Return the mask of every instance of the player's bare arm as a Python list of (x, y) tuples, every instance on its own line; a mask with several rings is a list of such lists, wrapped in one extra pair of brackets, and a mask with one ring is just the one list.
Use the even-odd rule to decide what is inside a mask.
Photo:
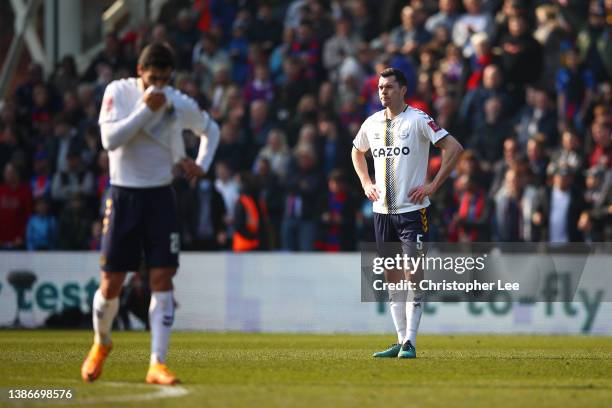
[(354, 167), (357, 174), (360, 180), (366, 196), (370, 201), (375, 201), (379, 199), (380, 192), (377, 186), (373, 184), (368, 172), (367, 163), (365, 157), (365, 153), (353, 147), (351, 154)]
[(410, 200), (417, 203), (421, 203), (427, 196), (430, 196), (435, 193), (448, 177), (456, 165), (463, 148), (459, 142), (452, 135), (447, 135), (434, 145), (442, 150), (442, 160), (441, 167), (432, 182), (424, 185), (413, 188), (409, 193)]

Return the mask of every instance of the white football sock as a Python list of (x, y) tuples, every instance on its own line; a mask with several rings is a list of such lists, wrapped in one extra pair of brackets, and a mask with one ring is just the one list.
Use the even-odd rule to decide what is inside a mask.
[(407, 291), (401, 290), (389, 290), (389, 300), (390, 298), (389, 306), (391, 314), (396, 330), (398, 338), (398, 343), (401, 344), (406, 335), (407, 322), (406, 317), (406, 301)]
[(92, 312), (94, 332), (94, 342), (100, 344), (108, 345), (111, 340), (111, 335), (110, 337), (113, 322), (119, 308), (119, 298), (117, 297), (113, 299), (105, 299), (102, 294), (99, 288), (94, 294)]
[(149, 315), (151, 335), (151, 355), (150, 364), (162, 363), (165, 364), (168, 347), (171, 328), (174, 318), (174, 303), (172, 291), (152, 292), (149, 310)]
[(412, 346), (416, 346), (416, 339), (424, 305), (423, 294), (419, 291), (416, 292), (410, 291), (406, 304), (405, 313), (407, 321), (407, 334), (403, 342), (410, 340)]

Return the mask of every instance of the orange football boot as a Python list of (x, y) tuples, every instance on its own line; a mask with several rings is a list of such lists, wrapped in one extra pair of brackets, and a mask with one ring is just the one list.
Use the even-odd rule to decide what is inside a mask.
[(150, 365), (146, 378), (146, 382), (150, 384), (169, 385), (174, 385), (180, 383), (180, 380), (169, 370), (165, 364), (158, 363)]
[(94, 343), (81, 368), (81, 375), (83, 380), (87, 382), (94, 382), (101, 374), (103, 365), (112, 348), (112, 343), (105, 345)]

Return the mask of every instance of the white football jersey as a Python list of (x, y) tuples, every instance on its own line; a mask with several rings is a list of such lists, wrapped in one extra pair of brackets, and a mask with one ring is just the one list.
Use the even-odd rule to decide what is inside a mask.
[(354, 147), (364, 153), (370, 149), (374, 160), (375, 182), (381, 193), (378, 200), (373, 203), (373, 211), (382, 214), (398, 214), (421, 209), (430, 205), (429, 198), (425, 198), (422, 203), (414, 203), (409, 200), (408, 194), (411, 189), (425, 184), (428, 164), (430, 142), (434, 144), (447, 135), (447, 131), (439, 127), (429, 115), (415, 108), (408, 107), (393, 119), (388, 120), (384, 110), (374, 113), (363, 123), (353, 142)]
[[(99, 123), (101, 127), (105, 124), (121, 121), (137, 111), (146, 116), (147, 122), (139, 131), (117, 147), (109, 148), (110, 183), (117, 186), (142, 188), (169, 185), (173, 178), (172, 167), (176, 161), (185, 156), (182, 134), (183, 129), (190, 129), (197, 135), (204, 133), (212, 121), (208, 114), (200, 109), (194, 100), (171, 87), (165, 87), (163, 91), (168, 102), (166, 106), (154, 113), (145, 107), (142, 99), (145, 92), (137, 78), (131, 78), (113, 81), (106, 87), (99, 119)], [(103, 131), (103, 142), (105, 136)]]

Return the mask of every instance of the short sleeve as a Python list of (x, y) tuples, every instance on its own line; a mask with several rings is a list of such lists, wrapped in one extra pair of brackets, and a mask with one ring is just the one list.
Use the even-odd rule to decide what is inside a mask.
[(365, 128), (366, 124), (362, 124), (362, 125), (353, 141), (353, 146), (358, 150), (362, 152), (367, 152), (370, 148), (369, 140), (368, 140)]
[(181, 121), (183, 129), (188, 129), (198, 135), (205, 133), (210, 121), (210, 117), (206, 112), (201, 110), (196, 102), (191, 98), (175, 90), (173, 97), (173, 103)]
[(103, 98), (99, 118), (99, 124), (113, 122), (122, 119), (125, 111), (121, 103), (122, 99), (119, 96), (118, 88), (115, 82), (112, 82), (106, 87)]
[(418, 127), (419, 133), (433, 144), (435, 144), (444, 137), (448, 135), (447, 131), (439, 126), (433, 118), (421, 111), (418, 116)]

